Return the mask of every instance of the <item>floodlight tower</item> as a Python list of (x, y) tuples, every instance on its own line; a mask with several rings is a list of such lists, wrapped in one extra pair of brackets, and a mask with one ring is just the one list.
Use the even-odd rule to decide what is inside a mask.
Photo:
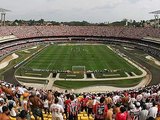
[(1, 26), (5, 26), (5, 23), (6, 13), (9, 12), (11, 11), (6, 9), (0, 8), (1, 18)]
[(154, 14), (155, 20), (155, 26), (159, 28), (160, 26), (159, 25), (159, 21), (160, 23), (159, 18), (160, 10), (158, 10), (156, 11), (150, 12), (150, 14)]

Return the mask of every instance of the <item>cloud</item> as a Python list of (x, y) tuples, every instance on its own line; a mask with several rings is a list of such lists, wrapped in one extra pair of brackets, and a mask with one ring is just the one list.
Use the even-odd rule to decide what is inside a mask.
[(21, 19), (39, 19), (43, 18), (46, 20), (65, 21), (80, 20), (78, 21), (86, 20), (90, 22), (101, 22), (112, 21), (121, 20), (125, 18), (130, 19), (134, 19), (138, 20), (145, 19), (150, 19), (154, 17), (148, 13), (151, 11), (158, 10), (159, 8), (160, 0), (0, 0), (3, 5), (4, 6), (0, 6), (0, 7), (8, 9), (12, 11), (12, 12), (7, 14), (6, 18), (10, 20)]

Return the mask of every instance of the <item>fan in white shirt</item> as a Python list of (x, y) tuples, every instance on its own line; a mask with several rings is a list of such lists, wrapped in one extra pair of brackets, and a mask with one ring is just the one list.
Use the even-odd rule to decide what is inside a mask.
[(156, 105), (156, 102), (153, 102), (153, 106), (149, 109), (148, 114), (148, 118), (151, 117), (156, 118), (157, 117), (158, 109)]
[(56, 119), (60, 120), (63, 120), (63, 116), (62, 113), (64, 113), (64, 110), (62, 106), (58, 104), (58, 98), (55, 98), (55, 103), (54, 103), (50, 106), (50, 110), (52, 113), (52, 120), (58, 120)]
[(50, 111), (49, 110), (49, 103), (46, 97), (43, 103), (44, 105), (44, 107), (45, 115), (48, 111), (48, 115)]

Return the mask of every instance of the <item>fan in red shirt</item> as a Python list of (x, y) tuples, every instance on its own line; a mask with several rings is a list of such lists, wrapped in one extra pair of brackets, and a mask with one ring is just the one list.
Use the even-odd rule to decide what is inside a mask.
[(67, 107), (71, 102), (70, 98), (70, 94), (67, 94), (66, 96), (66, 100), (64, 102), (65, 107), (64, 112), (66, 116), (66, 118), (68, 118)]
[(70, 100), (72, 101), (68, 104), (67, 109), (67, 113), (69, 114), (68, 119), (71, 120), (77, 120), (78, 118), (78, 104), (76, 100), (75, 98), (74, 100), (74, 95), (70, 95)]
[(108, 108), (106, 104), (104, 103), (105, 99), (106, 98), (102, 97), (100, 99), (100, 103), (97, 103), (94, 107), (95, 120), (105, 120), (107, 114)]
[(127, 115), (128, 115), (126, 111), (126, 108), (125, 107), (121, 107), (120, 110), (120, 112), (116, 114), (116, 119), (114, 120), (127, 120)]
[(87, 106), (88, 98), (86, 98), (86, 95), (83, 95), (83, 97), (81, 101), (81, 111), (85, 110), (87, 113)]

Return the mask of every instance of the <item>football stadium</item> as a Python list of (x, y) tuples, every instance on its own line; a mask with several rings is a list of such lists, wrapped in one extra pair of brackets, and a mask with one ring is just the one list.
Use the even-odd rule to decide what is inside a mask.
[[(160, 110), (160, 83), (160, 35), (159, 22), (157, 27), (144, 27), (126, 26), (90, 25), (86, 26), (60, 25), (19, 25), (13, 26), (9, 25), (5, 25), (5, 15), (8, 10), (0, 9), (1, 15), (0, 38), (0, 108), (0, 120), (160, 120)], [(155, 21), (160, 11), (155, 11), (156, 17)], [(55, 114), (55, 109), (57, 110), (57, 114)], [(10, 113), (7, 115), (7, 110)], [(145, 109), (145, 115), (143, 115)]]
[[(58, 88), (72, 90), (70, 89), (80, 90), (86, 87), (91, 89), (93, 91), (106, 91), (108, 86), (116, 87), (124, 89), (139, 86), (141, 87), (154, 84), (158, 84), (159, 80), (158, 74), (159, 70), (159, 44), (157, 38), (159, 35), (159, 29), (153, 28), (142, 28), (112, 27), (72, 26), (6, 26), (1, 28), (1, 32), (5, 30), (5, 34), (12, 34), (7, 38), (3, 37), (1, 43), (3, 47), (1, 51), (2, 62), (8, 60), (9, 65), (3, 69), (2, 68), (1, 78), (12, 83), (18, 83), (29, 86), (38, 86), (45, 87), (49, 89), (54, 88)], [(101, 85), (103, 88), (96, 90), (90, 88)]]

